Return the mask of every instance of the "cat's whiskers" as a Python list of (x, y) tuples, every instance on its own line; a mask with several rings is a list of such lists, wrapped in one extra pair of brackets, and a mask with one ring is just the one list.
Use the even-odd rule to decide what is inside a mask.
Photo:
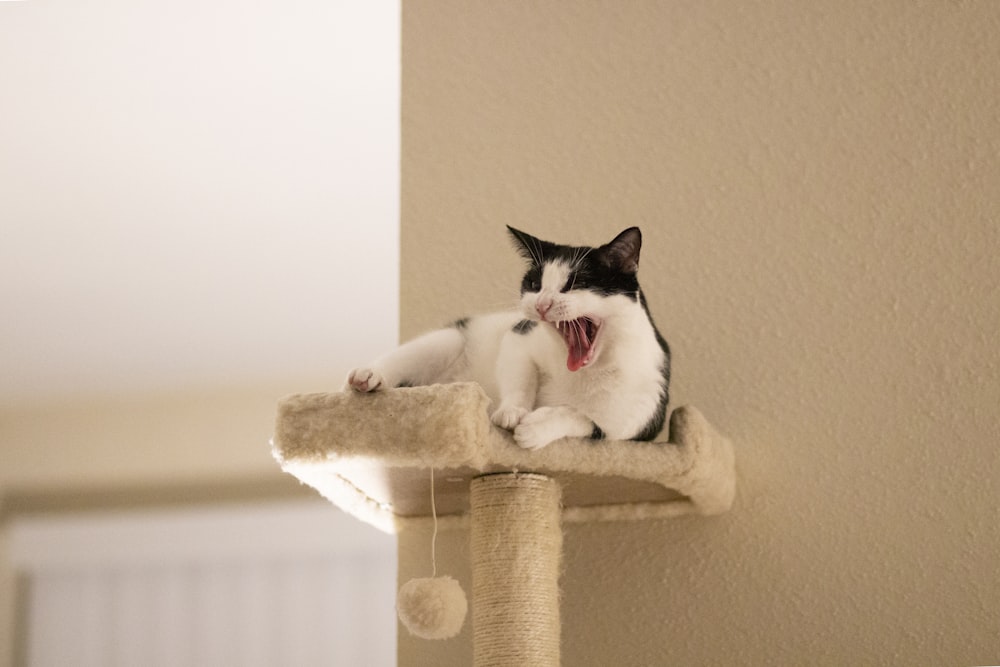
[(582, 266), (583, 262), (593, 249), (594, 248), (576, 248), (574, 252), (574, 256), (571, 263), (571, 271), (572, 281), (568, 289), (574, 290), (579, 268)]
[(511, 287), (509, 283), (496, 286), (495, 292), (500, 294), (509, 295), (502, 301), (493, 302), (490, 307), (500, 309), (509, 309), (518, 307), (521, 299), (521, 293), (519, 288), (515, 287)]
[(530, 251), (533, 259), (536, 264), (541, 265), (543, 264), (543, 249), (541, 243), (538, 239), (532, 239), (531, 245), (535, 246)]

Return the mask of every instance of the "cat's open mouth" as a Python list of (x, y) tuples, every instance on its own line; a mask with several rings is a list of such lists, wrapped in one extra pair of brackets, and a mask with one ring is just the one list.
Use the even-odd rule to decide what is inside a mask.
[(571, 371), (576, 371), (586, 366), (592, 362), (595, 355), (595, 342), (601, 329), (601, 321), (588, 317), (582, 317), (577, 319), (558, 322), (554, 323), (556, 328), (563, 337), (568, 347), (567, 368)]

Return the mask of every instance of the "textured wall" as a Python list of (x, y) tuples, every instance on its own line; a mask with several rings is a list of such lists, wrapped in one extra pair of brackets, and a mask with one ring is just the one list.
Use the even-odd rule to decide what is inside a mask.
[[(503, 235), (506, 222), (554, 240), (596, 244), (634, 223), (646, 234), (640, 273), (654, 315), (675, 351), (674, 404), (693, 403), (736, 442), (741, 487), (735, 510), (721, 518), (571, 527), (566, 534), (563, 655), (566, 665), (758, 664), (994, 664), (1000, 660), (1000, 453), (1000, 347), (995, 340), (1000, 318), (1000, 159), (1000, 3), (616, 2), (495, 2), (457, 0), (403, 4), (402, 332), (405, 337), (466, 313), (502, 307), (515, 299), (519, 264)], [(401, 665), (468, 665), (468, 632), (448, 644), (400, 640)], [(424, 569), (429, 535), (414, 532), (401, 538), (401, 578)]]

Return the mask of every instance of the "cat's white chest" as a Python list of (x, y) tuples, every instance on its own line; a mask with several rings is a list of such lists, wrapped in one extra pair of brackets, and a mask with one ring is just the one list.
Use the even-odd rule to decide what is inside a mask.
[(620, 372), (614, 368), (599, 369), (593, 368), (575, 372), (571, 372), (563, 366), (562, 368), (550, 366), (540, 370), (537, 406), (574, 405), (585, 409), (604, 404), (614, 396), (620, 381)]

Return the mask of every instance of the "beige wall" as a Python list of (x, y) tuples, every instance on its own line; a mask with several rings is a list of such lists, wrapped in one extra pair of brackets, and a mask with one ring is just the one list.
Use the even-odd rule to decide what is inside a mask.
[[(640, 273), (653, 313), (674, 350), (673, 404), (693, 403), (736, 442), (740, 482), (738, 504), (722, 518), (569, 527), (563, 588), (564, 665), (745, 664), (995, 664), (1000, 658), (1000, 453), (1000, 348), (998, 344), (1000, 259), (1000, 4), (989, 2), (508, 2), (453, 0), (403, 5), (402, 333), (405, 337), (463, 314), (505, 306), (515, 299), (519, 265), (503, 234), (507, 222), (551, 240), (597, 244), (628, 225), (641, 225), (646, 239)], [(400, 638), (400, 665), (468, 665), (469, 628), (457, 640), (435, 643)], [(426, 570), (428, 536), (415, 531), (401, 537), (401, 580)], [(463, 533), (446, 535), (444, 565), (468, 577)]]

